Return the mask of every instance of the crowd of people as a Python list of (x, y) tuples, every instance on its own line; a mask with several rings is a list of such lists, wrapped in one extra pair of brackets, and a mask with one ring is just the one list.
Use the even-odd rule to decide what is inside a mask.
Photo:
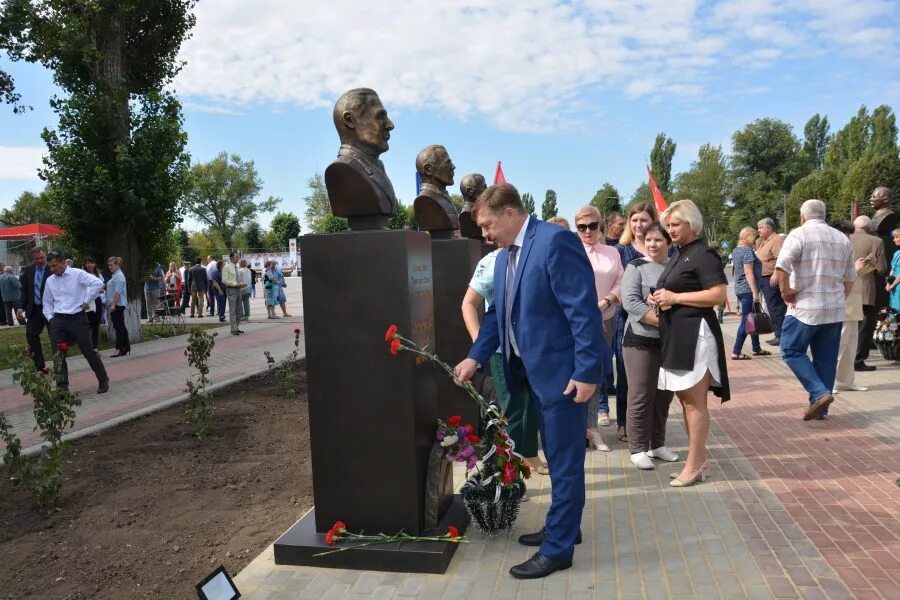
[[(660, 216), (652, 203), (637, 203), (627, 213), (604, 216), (592, 205), (574, 213), (575, 236), (564, 217), (542, 222), (528, 215), (514, 186), (502, 184), (489, 187), (476, 201), (472, 214), (486, 239), (498, 247), (479, 261), (461, 307), (474, 346), (455, 371), (458, 380), (467, 381), (488, 363), (516, 450), (552, 481), (552, 504), (543, 530), (519, 537), (523, 545), (541, 547), (533, 557), (509, 571), (517, 578), (542, 577), (571, 565), (584, 503), (584, 448), (609, 451), (599, 428), (611, 424), (608, 394), (615, 390), (617, 438), (627, 444), (635, 468), (655, 469), (655, 460), (675, 462), (682, 458), (666, 447), (666, 424), (671, 402), (676, 397), (683, 409), (689, 451), (681, 469), (671, 473), (671, 487), (685, 487), (704, 481), (712, 470), (705, 446), (711, 422), (707, 402), (710, 391), (723, 402), (731, 398), (726, 361), (772, 356), (762, 345), (752, 317), (768, 309), (774, 335), (767, 343), (780, 347), (782, 358), (808, 393), (802, 420), (824, 420), (838, 390), (865, 390), (853, 382), (853, 372), (874, 369), (864, 363), (873, 336), (865, 334), (865, 320), (879, 309), (875, 288), (900, 297), (898, 251), (887, 274), (883, 240), (868, 233), (869, 217), (860, 217), (854, 224), (827, 223), (825, 202), (811, 198), (801, 206), (801, 225), (782, 238), (769, 217), (741, 231), (731, 258), (741, 318), (732, 350), (727, 354), (715, 309), (726, 302), (728, 282), (719, 253), (702, 241), (703, 215), (691, 200), (674, 201)], [(538, 458), (538, 435), (548, 464)], [(750, 356), (742, 352), (747, 336), (751, 341)], [(900, 246), (899, 229), (893, 235), (894, 246)], [(482, 303), (487, 310), (479, 323)]]

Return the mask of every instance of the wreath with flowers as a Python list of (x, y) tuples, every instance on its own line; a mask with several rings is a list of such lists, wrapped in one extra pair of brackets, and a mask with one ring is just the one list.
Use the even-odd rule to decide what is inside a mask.
[[(485, 423), (483, 436), (479, 437), (471, 424), (463, 424), (460, 416), (452, 416), (445, 420), (439, 419), (436, 425), (436, 438), (445, 449), (445, 460), (465, 463), (467, 480), (459, 491), (466, 509), (478, 529), (489, 536), (513, 529), (517, 519), (522, 498), (525, 492), (524, 480), (530, 477), (530, 468), (525, 458), (515, 451), (515, 444), (506, 431), (506, 419), (497, 405), (487, 402), (470, 382), (457, 382), (478, 406)], [(396, 357), (403, 350), (424, 357), (455, 380), (454, 369), (427, 349), (400, 335), (397, 325), (390, 325), (385, 335), (385, 341), (390, 344), (390, 353)]]
[(891, 308), (887, 308), (880, 311), (873, 335), (873, 340), (883, 357), (887, 360), (900, 360), (900, 312)]

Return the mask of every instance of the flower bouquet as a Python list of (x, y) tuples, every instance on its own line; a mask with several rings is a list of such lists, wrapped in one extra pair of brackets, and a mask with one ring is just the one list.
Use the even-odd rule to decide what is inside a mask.
[[(450, 461), (465, 462), (467, 473), (474, 469), (475, 473), (468, 477), (460, 492), (467, 511), (480, 531), (488, 535), (494, 535), (513, 528), (525, 490), (524, 479), (530, 478), (530, 468), (525, 458), (515, 452), (515, 444), (505, 430), (506, 420), (497, 405), (487, 402), (470, 382), (457, 382), (478, 406), (486, 423), (483, 436), (478, 438), (472, 425), (462, 425), (460, 416), (453, 416), (444, 421), (438, 419), (436, 436), (445, 449), (445, 458)], [(425, 358), (455, 379), (454, 369), (423, 347), (399, 335), (397, 325), (391, 325), (386, 332), (385, 341), (389, 343), (391, 352), (395, 357), (402, 351), (407, 351)]]
[(873, 336), (873, 340), (884, 358), (891, 361), (900, 360), (900, 326), (900, 313), (893, 309), (887, 308), (880, 311)]

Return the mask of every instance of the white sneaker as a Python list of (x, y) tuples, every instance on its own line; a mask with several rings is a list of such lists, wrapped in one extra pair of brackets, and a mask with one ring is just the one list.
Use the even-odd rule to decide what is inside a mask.
[(850, 391), (863, 392), (868, 391), (868, 387), (867, 387), (854, 384), (849, 386), (843, 386), (839, 388), (835, 387), (835, 394), (838, 391)]
[(641, 453), (631, 454), (631, 460), (634, 465), (638, 468), (644, 470), (651, 470), (655, 468), (655, 467), (647, 452), (639, 452)]
[(679, 455), (670, 451), (664, 446), (658, 448), (650, 450), (647, 454), (650, 458), (656, 458), (668, 462), (675, 462), (679, 460)]

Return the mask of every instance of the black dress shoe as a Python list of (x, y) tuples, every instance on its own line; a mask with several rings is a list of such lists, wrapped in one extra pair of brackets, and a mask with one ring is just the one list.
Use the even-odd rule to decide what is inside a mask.
[(777, 338), (777, 337), (770, 340), (767, 340), (766, 343), (773, 346), (780, 346), (780, 338)]
[(533, 579), (546, 577), (554, 572), (570, 568), (573, 564), (572, 561), (562, 561), (549, 559), (538, 552), (525, 562), (511, 568), (509, 572), (514, 578), (521, 579)]
[(863, 362), (854, 364), (854, 371), (859, 372), (866, 372), (875, 371), (878, 367), (867, 365)]
[[(529, 534), (524, 534), (518, 538), (518, 542), (523, 545), (528, 546), (536, 547), (540, 546), (544, 540), (548, 538), (548, 534), (545, 527), (538, 532)], [(582, 544), (582, 535), (580, 530), (577, 537), (576, 536), (575, 544)]]
[(108, 378), (103, 381), (99, 383), (99, 386), (97, 392), (98, 394), (102, 394), (108, 392), (109, 388), (109, 380)]

